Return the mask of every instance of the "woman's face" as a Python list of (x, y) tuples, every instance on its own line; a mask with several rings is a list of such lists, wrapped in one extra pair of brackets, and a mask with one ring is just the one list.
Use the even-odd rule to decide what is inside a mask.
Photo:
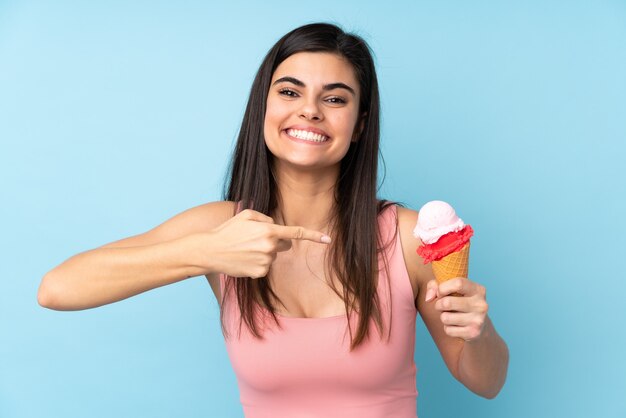
[(282, 62), (273, 74), (267, 100), (267, 106), (264, 125), (265, 141), (270, 151), (280, 162), (304, 168), (320, 168), (335, 165), (345, 156), (354, 137), (358, 116), (360, 90), (352, 65), (339, 55), (322, 52), (301, 52), (293, 55)]

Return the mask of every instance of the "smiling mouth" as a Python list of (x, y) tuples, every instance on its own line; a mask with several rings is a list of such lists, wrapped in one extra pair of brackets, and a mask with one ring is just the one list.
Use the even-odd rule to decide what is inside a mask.
[(294, 138), (306, 141), (319, 143), (328, 141), (329, 137), (321, 134), (315, 133), (309, 131), (294, 129), (287, 129), (286, 132), (288, 135)]

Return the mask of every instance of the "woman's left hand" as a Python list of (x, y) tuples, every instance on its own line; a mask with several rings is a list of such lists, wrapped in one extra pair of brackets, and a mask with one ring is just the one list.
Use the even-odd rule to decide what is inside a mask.
[(448, 336), (461, 338), (467, 341), (475, 340), (481, 336), (487, 316), (488, 306), (486, 299), (486, 288), (466, 278), (455, 278), (439, 284), (434, 280), (428, 281), (425, 301), (430, 302), (434, 301), (436, 310), (441, 312), (440, 319), (444, 326), (444, 331)]

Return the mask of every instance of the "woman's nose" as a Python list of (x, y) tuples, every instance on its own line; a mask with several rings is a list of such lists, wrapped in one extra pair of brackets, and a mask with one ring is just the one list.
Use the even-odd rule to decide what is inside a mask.
[(309, 100), (304, 103), (300, 110), (300, 117), (309, 120), (316, 120), (318, 121), (323, 119), (323, 115), (318, 104), (315, 100)]

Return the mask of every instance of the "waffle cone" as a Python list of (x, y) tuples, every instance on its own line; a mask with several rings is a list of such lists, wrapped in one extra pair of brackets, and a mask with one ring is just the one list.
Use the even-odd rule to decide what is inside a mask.
[(433, 272), (438, 283), (441, 283), (456, 277), (468, 277), (468, 264), (470, 244), (469, 242), (460, 250), (452, 253), (439, 260), (431, 261)]

